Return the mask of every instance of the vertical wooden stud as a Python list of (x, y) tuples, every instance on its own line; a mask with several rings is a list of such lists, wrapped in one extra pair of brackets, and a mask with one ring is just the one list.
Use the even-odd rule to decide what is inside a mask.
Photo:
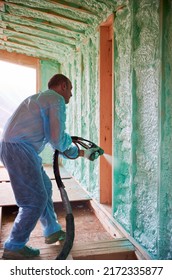
[[(113, 91), (113, 50), (112, 52), (113, 46), (113, 16), (110, 16), (108, 20), (100, 26), (100, 145), (108, 156), (108, 158), (112, 158), (112, 103), (113, 97), (112, 99)], [(112, 163), (104, 157), (100, 157), (100, 203), (108, 204), (112, 205)]]

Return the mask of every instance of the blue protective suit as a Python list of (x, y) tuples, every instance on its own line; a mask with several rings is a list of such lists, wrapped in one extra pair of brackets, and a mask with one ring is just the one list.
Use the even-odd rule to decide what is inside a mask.
[(10, 250), (16, 250), (22, 248), (27, 242), (31, 232), (34, 228), (39, 218), (43, 228), (44, 236), (48, 236), (53, 233), (61, 229), (61, 225), (58, 223), (56, 215), (54, 211), (52, 199), (52, 186), (51, 181), (43, 169), (42, 165), (42, 161), (39, 154), (44, 148), (46, 143), (50, 143), (54, 149), (58, 150), (62, 153), (67, 150), (70, 157), (76, 157), (78, 153), (76, 147), (71, 145), (72, 141), (70, 135), (65, 132), (66, 110), (64, 98), (53, 90), (47, 90), (47, 91), (31, 96), (23, 101), (8, 121), (4, 131), (0, 148), (0, 157), (9, 174), (16, 201), (19, 207), (19, 211), (14, 223), (9, 237), (5, 242), (4, 247)]

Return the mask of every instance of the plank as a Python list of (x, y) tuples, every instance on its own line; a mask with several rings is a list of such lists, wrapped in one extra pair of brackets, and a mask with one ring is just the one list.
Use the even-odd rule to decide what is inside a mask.
[(72, 250), (71, 253), (73, 257), (73, 259), (83, 259), (93, 260), (98, 259), (96, 260), (102, 259), (106, 259), (108, 260), (113, 259), (136, 259), (134, 247), (130, 242), (130, 241), (125, 238), (119, 238), (121, 239), (116, 239), (107, 241), (95, 242), (78, 244), (74, 245)]
[[(127, 239), (123, 238), (124, 239), (117, 239), (98, 242), (88, 242), (84, 243), (82, 242), (78, 244), (74, 244), (70, 254), (74, 260), (127, 260), (136, 260), (136, 256), (134, 251), (134, 247), (132, 245)], [(48, 247), (42, 247), (40, 250), (41, 253), (39, 257), (35, 258), (35, 260), (44, 260), (55, 259), (56, 257), (60, 252), (62, 248), (62, 245), (57, 244), (59, 245), (52, 245)], [(3, 250), (1, 248), (0, 250), (0, 259), (2, 258), (2, 254)]]
[[(74, 181), (76, 180), (72, 178), (70, 179), (66, 179), (62, 180), (65, 186), (65, 187), (69, 200), (72, 201), (90, 200), (91, 198), (87, 192), (80, 186), (78, 182)], [(58, 202), (61, 201), (61, 200), (58, 188), (56, 182), (57, 181), (52, 181), (53, 189), (53, 200), (54, 202)]]
[[(0, 182), (9, 182), (10, 180), (7, 170), (2, 166), (0, 166)], [(64, 168), (65, 167), (61, 165), (59, 166), (60, 168), (60, 175), (62, 179), (69, 178), (71, 178), (72, 177), (68, 171)], [(53, 168), (51, 165), (44, 165), (44, 169), (49, 177), (51, 179), (55, 179)]]
[[(70, 201), (88, 200), (91, 198), (90, 197), (78, 183), (72, 178), (70, 179), (66, 179), (62, 180), (65, 186), (66, 191), (68, 195), (68, 197)], [(4, 182), (0, 183), (0, 207), (5, 206), (11, 206), (16, 205), (15, 199), (10, 182)], [(62, 202), (61, 197), (55, 180), (52, 181), (53, 189), (53, 201), (56, 202)]]
[[(62, 179), (67, 179), (72, 178), (71, 174), (66, 170), (64, 166), (60, 165), (59, 167), (60, 171), (60, 175)], [(49, 177), (50, 179), (54, 179), (55, 178), (53, 168), (51, 165), (44, 165), (44, 169)]]

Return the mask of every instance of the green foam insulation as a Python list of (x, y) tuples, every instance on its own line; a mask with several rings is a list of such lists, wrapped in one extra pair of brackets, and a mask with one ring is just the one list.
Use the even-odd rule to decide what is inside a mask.
[(159, 34), (158, 16), (158, 11), (159, 5), (158, 1), (143, 1), (132, 1), (129, 7), (123, 11), (118, 13), (115, 21), (116, 33), (115, 32), (117, 54), (115, 58), (116, 88), (116, 106), (115, 111), (116, 117), (114, 137), (115, 154), (120, 162), (120, 172), (115, 175), (114, 202), (114, 216), (125, 228), (130, 234), (154, 255), (157, 255), (157, 234), (158, 218), (157, 214), (158, 174), (158, 103), (159, 85), (158, 81), (159, 75), (159, 58), (157, 55), (159, 44), (158, 32)]
[[(172, 100), (171, 96), (172, 84), (170, 76), (172, 59), (171, 52), (172, 33), (171, 24), (171, 19), (172, 15), (170, 5), (171, 1), (168, 1), (168, 14), (164, 13), (165, 5), (158, 1), (149, 1), (145, 0), (137, 1), (133, 0), (124, 10), (116, 14), (115, 25), (115, 114), (114, 141), (114, 155), (120, 163), (119, 171), (114, 173), (114, 197), (113, 201), (114, 209), (114, 217), (130, 234), (139, 243), (147, 250), (152, 258), (159, 259), (172, 259), (172, 242), (171, 238), (172, 224), (172, 204), (171, 200), (172, 186), (172, 158), (170, 153), (172, 132), (171, 128), (172, 106)], [(163, 52), (163, 61), (161, 56)], [(160, 75), (165, 72), (164, 76)]]
[[(115, 13), (114, 28), (114, 109), (113, 149), (115, 162), (118, 162), (118, 168), (113, 171), (113, 199), (112, 206), (113, 216), (153, 259), (172, 259), (172, 146), (172, 81), (171, 77), (172, 61), (172, 1), (147, 0), (118, 1), (124, 6)], [(43, 61), (42, 66), (43, 81), (47, 84), (47, 76), (59, 71), (69, 76), (73, 85), (73, 96), (67, 107), (67, 130), (70, 134), (84, 137), (99, 144), (99, 41), (99, 30), (95, 27), (95, 31), (90, 34), (83, 44), (78, 45), (77, 50), (69, 54), (68, 58), (60, 65), (53, 64)], [(92, 196), (99, 200), (99, 162), (92, 162), (81, 158), (74, 160), (64, 160), (65, 166), (84, 187), (90, 192)], [(81, 1), (85, 7), (90, 8), (91, 2), (93, 14), (99, 6), (95, 3), (95, 11), (93, 1)], [(107, 1), (109, 10), (113, 11), (112, 7), (117, 5), (116, 1)], [(79, 5), (79, 0), (74, 3)]]
[(158, 206), (159, 220), (159, 228), (158, 245), (159, 255), (161, 259), (172, 259), (172, 182), (172, 139), (172, 50), (172, 1), (169, 0), (164, 3), (161, 13), (162, 29), (162, 35), (161, 50), (162, 60), (160, 76), (161, 80), (160, 110), (161, 123), (160, 124), (160, 159), (159, 190), (159, 202)]
[[(99, 122), (99, 111), (98, 68), (98, 60), (99, 38), (99, 34), (97, 33), (88, 40), (86, 44), (82, 46), (80, 50), (71, 58), (69, 63), (65, 64), (62, 72), (69, 76), (72, 82), (73, 86), (73, 96), (68, 107), (67, 125), (67, 129), (71, 135), (75, 135), (83, 137), (92, 141), (98, 144)], [(99, 165), (84, 159), (78, 159), (74, 161), (70, 161), (66, 160), (66, 166), (80, 182), (94, 197), (98, 198), (99, 194), (98, 187), (99, 186), (98, 179), (98, 173)]]
[[(43, 60), (41, 61), (40, 62), (40, 72), (41, 82), (40, 80), (41, 87), (39, 90), (39, 91), (43, 91), (48, 89), (48, 82), (49, 80), (54, 74), (59, 73), (61, 72), (60, 68), (60, 64), (57, 61)], [(48, 164), (52, 164), (53, 156), (53, 150), (49, 144), (47, 144), (45, 148), (40, 155), (42, 157), (43, 161), (43, 163)]]

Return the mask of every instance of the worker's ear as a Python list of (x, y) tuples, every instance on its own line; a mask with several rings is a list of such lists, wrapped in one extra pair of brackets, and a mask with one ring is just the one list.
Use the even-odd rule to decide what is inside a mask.
[(62, 88), (62, 90), (66, 90), (67, 86), (65, 82), (62, 82), (61, 86)]

